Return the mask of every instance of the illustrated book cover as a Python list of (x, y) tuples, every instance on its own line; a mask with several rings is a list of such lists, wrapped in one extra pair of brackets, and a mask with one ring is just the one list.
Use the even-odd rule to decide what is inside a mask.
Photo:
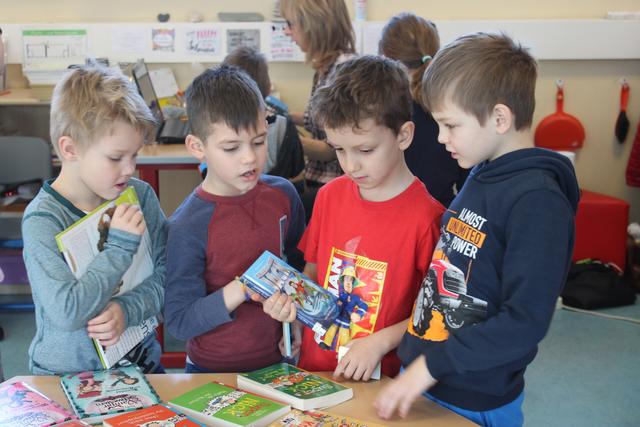
[(328, 407), (341, 403), (353, 397), (353, 390), (338, 383), (303, 370), (286, 363), (278, 363), (262, 369), (246, 373), (238, 373), (237, 378), (238, 388), (254, 392), (289, 404), (294, 408), (304, 410)]
[[(56, 237), (57, 244), (72, 272), (76, 278), (80, 278), (96, 255), (103, 250), (108, 234), (111, 218), (117, 205), (124, 203), (139, 205), (139, 201), (133, 187), (129, 187), (113, 201), (106, 202), (60, 233)], [(128, 327), (123, 333), (117, 343), (106, 348), (94, 339), (94, 345), (102, 363), (103, 368), (107, 369), (113, 366), (136, 345), (149, 335), (154, 333), (159, 321), (155, 316), (146, 320), (142, 324)], [(137, 252), (134, 256), (130, 267), (123, 276), (114, 296), (123, 294), (132, 289), (153, 273), (154, 266), (151, 256), (151, 242), (148, 230), (144, 232)]]
[(62, 375), (61, 380), (61, 385), (74, 411), (79, 418), (88, 423), (95, 423), (122, 413), (151, 406), (160, 403), (160, 398), (138, 366), (128, 366), (114, 369), (99, 371), (88, 371), (72, 374)]
[(311, 279), (268, 251), (265, 251), (247, 270), (240, 278), (241, 282), (264, 298), (267, 298), (278, 291), (283, 292), (292, 297), (297, 309), (297, 318), (304, 324), (309, 327), (315, 332), (322, 335), (333, 323), (339, 313), (338, 302), (336, 297), (326, 290), (314, 283)]
[(204, 427), (204, 425), (173, 409), (163, 404), (158, 404), (142, 409), (130, 412), (110, 418), (104, 421), (104, 427), (151, 427), (155, 426), (160, 427)]
[(255, 395), (218, 382), (211, 382), (191, 390), (169, 401), (169, 405), (191, 417), (209, 426), (249, 426), (262, 427), (267, 425), (290, 411), (290, 406)]
[(329, 412), (314, 410), (302, 411), (294, 409), (290, 412), (273, 423), (268, 427), (383, 427), (382, 425), (356, 419), (351, 417), (335, 414)]
[(65, 421), (77, 419), (75, 415), (24, 382), (15, 382), (5, 384), (0, 387), (0, 426), (5, 427), (41, 427), (57, 425)]

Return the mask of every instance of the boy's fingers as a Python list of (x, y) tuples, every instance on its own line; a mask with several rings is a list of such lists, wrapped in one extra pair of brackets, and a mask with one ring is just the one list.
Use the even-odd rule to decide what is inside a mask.
[(408, 414), (412, 404), (415, 398), (412, 396), (405, 395), (403, 399), (401, 399), (398, 406), (398, 410), (399, 414), (402, 418), (406, 418)]

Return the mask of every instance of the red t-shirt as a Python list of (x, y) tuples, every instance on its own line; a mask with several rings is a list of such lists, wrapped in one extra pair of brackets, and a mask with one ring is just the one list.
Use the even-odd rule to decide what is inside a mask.
[[(356, 281), (352, 292), (366, 305), (366, 313), (358, 322), (351, 322), (349, 330), (351, 338), (363, 337), (408, 318), (420, 284), (427, 270), (432, 253), (439, 236), (439, 222), (444, 209), (441, 204), (430, 196), (423, 183), (416, 179), (404, 192), (389, 200), (381, 202), (373, 202), (362, 199), (356, 184), (346, 176), (342, 176), (323, 186), (317, 195), (311, 220), (298, 247), (305, 253), (305, 261), (318, 264), (316, 282), (338, 296), (342, 276), (352, 274), (355, 269)], [(322, 350), (316, 340), (312, 330), (304, 328), (299, 366), (305, 370), (318, 371), (333, 371), (337, 364), (337, 353), (333, 350)], [(400, 362), (393, 350), (382, 359), (382, 373), (394, 377), (400, 369)]]

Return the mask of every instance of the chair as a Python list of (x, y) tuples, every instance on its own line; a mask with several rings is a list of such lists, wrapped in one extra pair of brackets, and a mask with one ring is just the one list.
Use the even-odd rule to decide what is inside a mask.
[[(45, 140), (35, 137), (13, 136), (0, 136), (0, 190), (3, 194), (8, 191), (19, 188), (19, 184), (35, 182), (41, 183), (52, 177), (52, 160), (51, 147)], [(15, 241), (21, 242), (21, 222), (23, 206), (17, 205), (4, 206), (0, 205), (0, 242), (12, 241), (15, 248)], [(21, 244), (18, 249), (0, 249), (0, 277), (0, 286), (6, 279), (6, 283), (13, 281), (17, 277), (26, 277), (21, 257)], [(0, 310), (30, 310), (34, 309), (33, 302), (27, 303), (0, 303)], [(0, 337), (3, 331), (0, 327)]]

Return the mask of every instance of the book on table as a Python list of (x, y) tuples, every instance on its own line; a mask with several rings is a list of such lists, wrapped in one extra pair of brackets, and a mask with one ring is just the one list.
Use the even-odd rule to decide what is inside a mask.
[(185, 415), (163, 404), (158, 404), (142, 409), (122, 414), (108, 419), (103, 422), (105, 427), (148, 427), (152, 426), (165, 427), (204, 427), (204, 425)]
[(138, 366), (134, 365), (99, 371), (88, 371), (61, 376), (61, 385), (74, 412), (82, 420), (89, 423), (97, 423), (109, 418), (126, 412), (144, 408), (160, 403), (160, 398)]
[(0, 386), (0, 426), (5, 427), (39, 427), (52, 426), (67, 421), (76, 419), (78, 417), (26, 383), (18, 381), (19, 382), (6, 383)]
[(246, 271), (239, 279), (244, 285), (264, 298), (268, 298), (276, 292), (283, 292), (291, 297), (296, 307), (298, 320), (318, 334), (324, 334), (339, 314), (337, 297), (315, 283), (307, 276), (297, 270), (284, 261), (266, 250)]
[(213, 381), (191, 390), (169, 401), (168, 404), (177, 410), (209, 426), (219, 426), (230, 427), (234, 426), (255, 427), (262, 427), (267, 425), (290, 411), (290, 406), (217, 382)]
[(55, 427), (87, 427), (91, 425), (79, 420), (73, 420), (71, 421), (65, 422), (61, 424), (56, 424)]
[(249, 391), (290, 404), (294, 408), (304, 410), (329, 407), (353, 398), (353, 390), (329, 379), (308, 372), (286, 363), (278, 363), (265, 368), (245, 373), (238, 373), (237, 378), (238, 388)]
[[(110, 222), (116, 206), (123, 203), (134, 205), (139, 205), (139, 201), (133, 187), (128, 187), (119, 197), (112, 201), (106, 202), (60, 233), (56, 237), (57, 244), (72, 272), (76, 278), (80, 278), (86, 271), (92, 260), (102, 251), (107, 238)], [(139, 325), (129, 326), (122, 334), (117, 343), (105, 348), (95, 338), (93, 342), (104, 369), (110, 368), (139, 343), (154, 332), (159, 323), (157, 318), (153, 316)], [(136, 253), (129, 268), (123, 276), (114, 296), (121, 295), (134, 288), (153, 273), (154, 265), (151, 256), (151, 242), (148, 230), (145, 230)]]
[(272, 423), (269, 427), (383, 427), (383, 425), (360, 420), (347, 416), (335, 414), (326, 411), (312, 410), (303, 411), (294, 409), (284, 416)]

